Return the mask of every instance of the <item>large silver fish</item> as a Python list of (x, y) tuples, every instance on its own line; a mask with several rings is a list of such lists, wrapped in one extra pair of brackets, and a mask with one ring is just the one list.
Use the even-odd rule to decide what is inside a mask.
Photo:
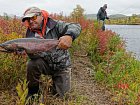
[(27, 54), (28, 53), (36, 53), (41, 52), (48, 51), (57, 46), (59, 42), (58, 40), (52, 39), (46, 39), (30, 38), (17, 38), (19, 39), (10, 40), (5, 42), (1, 44), (0, 45), (0, 51), (3, 52), (12, 52), (25, 50)]

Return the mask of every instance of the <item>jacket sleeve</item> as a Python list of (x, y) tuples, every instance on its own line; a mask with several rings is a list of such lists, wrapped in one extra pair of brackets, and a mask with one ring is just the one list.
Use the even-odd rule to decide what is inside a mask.
[(107, 12), (105, 10), (105, 15), (106, 19), (109, 19), (108, 15), (107, 17)]
[(97, 20), (100, 20), (100, 16), (102, 11), (101, 12), (101, 7), (98, 11), (97, 16)]
[[(61, 36), (67, 35), (71, 36), (73, 40), (77, 38), (79, 35), (81, 31), (81, 28), (80, 24), (76, 23), (67, 23), (63, 21), (58, 21), (57, 23), (57, 27), (58, 31)], [(60, 37), (60, 36), (59, 35), (59, 37)]]

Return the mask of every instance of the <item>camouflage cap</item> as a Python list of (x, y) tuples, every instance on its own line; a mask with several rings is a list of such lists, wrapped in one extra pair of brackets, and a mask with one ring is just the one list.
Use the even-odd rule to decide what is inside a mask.
[(26, 19), (27, 18), (33, 17), (34, 16), (39, 13), (41, 13), (41, 10), (39, 8), (35, 7), (31, 7), (29, 8), (25, 11), (23, 15), (22, 21), (23, 23)]

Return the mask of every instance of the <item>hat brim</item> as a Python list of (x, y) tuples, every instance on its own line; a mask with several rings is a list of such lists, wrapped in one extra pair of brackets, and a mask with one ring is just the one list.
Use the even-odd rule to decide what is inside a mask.
[(36, 13), (31, 13), (26, 15), (22, 18), (22, 22), (23, 22), (28, 18), (30, 18), (36, 15)]

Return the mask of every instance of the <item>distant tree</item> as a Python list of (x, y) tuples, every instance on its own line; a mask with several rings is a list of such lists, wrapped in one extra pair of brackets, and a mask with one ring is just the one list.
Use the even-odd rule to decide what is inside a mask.
[(84, 11), (86, 11), (79, 5), (77, 5), (76, 8), (73, 9), (73, 11), (70, 16), (75, 19), (76, 19), (77, 22), (81, 17), (85, 16), (84, 15)]
[(137, 22), (136, 21), (138, 17), (136, 14), (132, 14), (132, 22), (133, 24)]
[(136, 14), (132, 14), (132, 18), (134, 19), (138, 17)]
[(3, 15), (4, 19), (9, 20), (9, 18), (8, 14), (4, 12)]

